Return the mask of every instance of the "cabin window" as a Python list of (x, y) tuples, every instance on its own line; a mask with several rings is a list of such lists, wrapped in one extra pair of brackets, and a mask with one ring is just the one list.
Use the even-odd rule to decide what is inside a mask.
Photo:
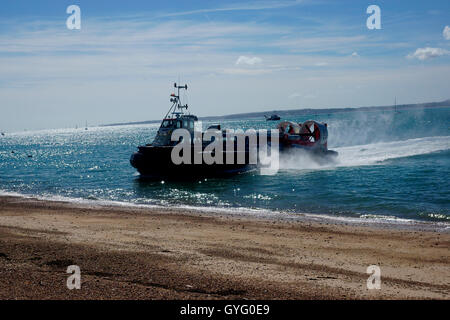
[(176, 127), (179, 128), (183, 127), (182, 126), (182, 122), (181, 121), (177, 121), (176, 123)]
[(189, 127), (190, 129), (194, 129), (194, 121), (189, 121)]
[(162, 127), (166, 128), (172, 126), (172, 121), (168, 120), (164, 120), (162, 124)]

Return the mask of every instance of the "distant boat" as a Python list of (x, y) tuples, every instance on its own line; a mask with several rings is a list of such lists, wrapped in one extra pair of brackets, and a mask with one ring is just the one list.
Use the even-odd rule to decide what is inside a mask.
[(270, 117), (264, 116), (266, 119), (266, 121), (277, 121), (282, 119), (276, 114), (272, 114)]
[(85, 131), (89, 130), (88, 129), (88, 125), (86, 120)]
[(4, 136), (5, 136), (5, 133), (1, 132), (1, 135)]

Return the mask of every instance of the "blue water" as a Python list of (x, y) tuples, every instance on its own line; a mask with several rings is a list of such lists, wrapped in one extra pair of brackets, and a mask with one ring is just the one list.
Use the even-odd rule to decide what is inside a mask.
[[(157, 125), (128, 126), (81, 129), (65, 129), (34, 132), (12, 133), (0, 138), (0, 190), (4, 193), (17, 193), (35, 196), (80, 200), (117, 201), (126, 203), (155, 205), (266, 209), (261, 212), (277, 211), (287, 215), (295, 213), (308, 213), (355, 217), (390, 217), (434, 221), (450, 221), (450, 107), (430, 110), (413, 110), (396, 112), (359, 112), (330, 114), (286, 119), (301, 122), (311, 119), (327, 122), (329, 127), (329, 148), (339, 151), (338, 163), (319, 165), (303, 154), (282, 160), (280, 172), (273, 176), (264, 176), (256, 172), (225, 179), (211, 179), (189, 182), (141, 181), (129, 162), (130, 155), (136, 150), (136, 146), (151, 142), (157, 130)], [(222, 121), (224, 128), (269, 128), (277, 123), (262, 120)]]

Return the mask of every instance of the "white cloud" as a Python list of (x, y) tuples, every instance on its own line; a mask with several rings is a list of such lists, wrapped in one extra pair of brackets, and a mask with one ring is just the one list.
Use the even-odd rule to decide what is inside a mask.
[(308, 53), (314, 53), (326, 51), (344, 52), (348, 50), (348, 47), (352, 46), (373, 45), (369, 41), (368, 37), (359, 35), (355, 36), (303, 36), (295, 36), (281, 37), (278, 41), (274, 41), (270, 44), (272, 47), (281, 48), (290, 52), (303, 54)]
[(430, 15), (440, 15), (441, 12), (438, 10), (430, 10), (426, 12)]
[(443, 31), (443, 35), (446, 40), (450, 40), (450, 28), (449, 26), (445, 26), (444, 30)]
[(359, 54), (356, 52), (354, 52), (350, 55), (353, 57), (359, 57)]
[(163, 16), (180, 16), (200, 14), (220, 12), (241, 11), (254, 11), (272, 9), (277, 9), (290, 7), (298, 5), (302, 3), (302, 0), (297, 0), (295, 1), (270, 1), (250, 2), (229, 6), (202, 9), (185, 11), (172, 13), (168, 14), (164, 14)]
[(225, 69), (221, 72), (224, 74), (231, 75), (259, 75), (271, 73), (272, 71), (268, 69), (248, 69), (235, 68), (231, 69)]
[(257, 64), (262, 63), (262, 59), (258, 57), (253, 57), (241, 56), (237, 59), (236, 64), (237, 65), (253, 65)]
[[(86, 119), (93, 123), (101, 123), (160, 118), (162, 110), (157, 105), (165, 106), (166, 96), (162, 93), (169, 91), (171, 82), (181, 75), (190, 86), (189, 99), (195, 112), (201, 116), (238, 112), (255, 111), (262, 106), (280, 107), (280, 100), (292, 105), (306, 101), (313, 107), (329, 107), (337, 105), (364, 105), (387, 104), (382, 95), (374, 95), (369, 89), (382, 82), (384, 96), (390, 96), (404, 90), (405, 94), (413, 91), (410, 101), (434, 100), (441, 96), (447, 98), (450, 65), (412, 66), (384, 55), (371, 57), (361, 68), (354, 68), (355, 59), (350, 58), (352, 51), (381, 45), (382, 41), (363, 36), (337, 35), (325, 25), (299, 31), (292, 26), (253, 22), (216, 21), (131, 19), (125, 18), (117, 20), (98, 19), (85, 19), (81, 32), (74, 33), (57, 21), (8, 22), (0, 21), (0, 30), (3, 24), (15, 26), (8, 32), (0, 33), (0, 94), (2, 115), (0, 122), (2, 129), (67, 126), (84, 123)], [(337, 83), (353, 88), (355, 83), (365, 85), (356, 98), (350, 92), (344, 94), (337, 87)], [(209, 102), (219, 93), (224, 97), (213, 110)], [(413, 76), (425, 72), (431, 80), (424, 86), (420, 77)], [(258, 84), (248, 89), (249, 77)], [(27, 119), (17, 118), (17, 114), (28, 114)], [(295, 97), (300, 87), (303, 95)], [(155, 107), (148, 108), (149, 98)], [(323, 67), (325, 61), (334, 68)], [(77, 96), (68, 102), (67, 96)], [(310, 32), (316, 28), (324, 32)], [(133, 108), (122, 108), (133, 104)]]
[(423, 61), (432, 58), (434, 58), (450, 54), (450, 51), (444, 49), (438, 48), (433, 48), (427, 47), (425, 48), (419, 48), (413, 53), (408, 55), (407, 57), (412, 59), (415, 58)]
[(323, 67), (328, 65), (328, 63), (326, 62), (319, 62), (314, 65), (318, 67)]

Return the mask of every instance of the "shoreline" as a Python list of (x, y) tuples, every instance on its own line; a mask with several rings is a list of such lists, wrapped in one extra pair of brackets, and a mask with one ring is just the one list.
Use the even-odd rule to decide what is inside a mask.
[[(381, 228), (370, 225), (359, 225), (307, 220), (293, 221), (251, 219), (245, 216), (218, 215), (214, 213), (198, 214), (188, 210), (169, 208), (144, 208), (78, 205), (72, 203), (48, 201), (0, 195), (0, 287), (0, 299), (419, 299), (450, 299), (450, 276), (448, 269), (450, 262), (450, 233), (441, 231)], [(66, 267), (73, 264), (81, 267), (82, 289), (68, 291)], [(369, 276), (366, 272), (368, 265), (378, 265), (381, 269), (381, 290), (368, 290), (366, 284)]]
[(336, 216), (328, 214), (319, 214), (303, 212), (298, 212), (276, 211), (268, 209), (239, 207), (217, 207), (181, 205), (170, 205), (166, 206), (155, 204), (145, 204), (107, 200), (94, 199), (72, 198), (61, 196), (39, 196), (22, 194), (0, 190), (0, 198), (15, 198), (27, 200), (44, 201), (52, 203), (66, 204), (77, 207), (94, 209), (111, 208), (120, 208), (167, 211), (170, 212), (176, 211), (182, 214), (194, 215), (210, 217), (217, 217), (228, 216), (232, 218), (245, 218), (250, 220), (261, 221), (300, 222), (311, 222), (355, 226), (364, 226), (375, 228), (402, 230), (430, 231), (444, 233), (450, 233), (450, 222), (444, 221), (429, 221), (413, 219), (401, 218), (394, 216), (380, 216), (364, 217)]

